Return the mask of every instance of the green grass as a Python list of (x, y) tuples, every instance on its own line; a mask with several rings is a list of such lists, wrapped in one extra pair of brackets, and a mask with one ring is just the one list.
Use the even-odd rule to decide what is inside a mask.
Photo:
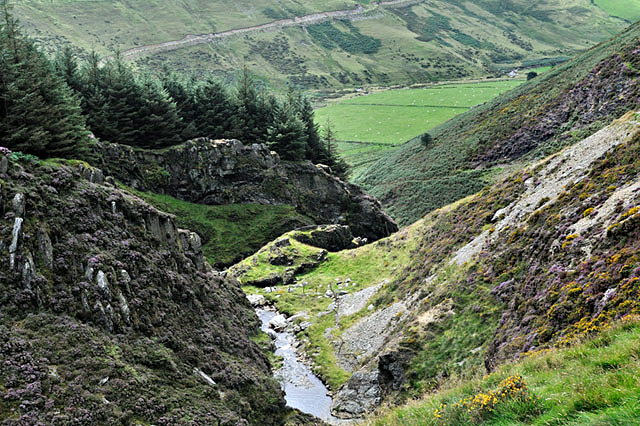
[[(405, 406), (388, 410), (376, 418), (372, 418), (365, 424), (393, 426), (457, 424), (455, 425), (635, 425), (640, 417), (640, 380), (640, 322), (636, 319), (616, 324), (613, 328), (574, 347), (547, 351), (528, 357), (517, 363), (504, 365), (491, 375), (469, 381), (452, 381), (440, 391)], [(468, 397), (487, 393), (497, 387), (503, 379), (520, 375), (528, 387), (528, 391), (532, 399), (524, 401), (506, 400), (497, 404), (494, 411), (481, 413), (477, 410), (460, 413), (456, 412), (455, 403)], [(442, 417), (438, 418), (434, 415), (437, 409)]]
[(199, 234), (203, 241), (203, 251), (209, 262), (219, 267), (229, 265), (251, 254), (268, 241), (295, 227), (311, 224), (311, 220), (297, 213), (292, 206), (284, 205), (273, 206), (254, 204), (237, 204), (214, 206), (195, 204), (176, 199), (170, 196), (138, 191), (126, 188), (160, 210), (176, 215), (176, 220), (179, 225)]
[(595, 4), (600, 7), (612, 16), (616, 16), (631, 22), (635, 22), (640, 20), (640, 4), (635, 0), (594, 0)]

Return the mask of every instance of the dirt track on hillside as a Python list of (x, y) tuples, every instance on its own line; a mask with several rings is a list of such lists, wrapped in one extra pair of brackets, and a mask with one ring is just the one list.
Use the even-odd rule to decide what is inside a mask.
[(401, 7), (419, 3), (423, 0), (394, 0), (372, 3), (371, 8), (366, 9), (359, 5), (354, 9), (323, 12), (287, 19), (283, 19), (259, 25), (229, 30), (221, 32), (197, 35), (187, 35), (181, 39), (155, 44), (137, 47), (122, 52), (123, 58), (132, 58), (143, 55), (173, 50), (196, 45), (203, 44), (227, 38), (236, 35), (262, 31), (277, 31), (283, 28), (297, 26), (304, 26), (322, 22), (328, 20), (340, 18), (353, 18), (365, 15), (377, 7)]

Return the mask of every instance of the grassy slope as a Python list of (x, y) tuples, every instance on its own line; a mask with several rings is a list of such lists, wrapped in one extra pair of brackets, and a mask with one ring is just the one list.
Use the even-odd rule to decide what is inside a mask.
[[(529, 61), (547, 57), (570, 56), (619, 31), (627, 22), (610, 16), (587, 0), (548, 0), (531, 8), (529, 2), (518, 0), (497, 7), (491, 0), (471, 4), (457, 0), (439, 0), (392, 11), (380, 10), (372, 12), (369, 19), (355, 21), (353, 29), (341, 22), (333, 23), (337, 34), (353, 36), (357, 41), (349, 47), (323, 46), (318, 37), (300, 28), (289, 28), (282, 32), (253, 33), (208, 45), (195, 46), (139, 59), (140, 66), (159, 69), (166, 65), (173, 69), (202, 74), (211, 72), (229, 74), (245, 63), (256, 73), (279, 85), (289, 80), (302, 87), (322, 89), (373, 84), (384, 85), (483, 76)], [(16, 12), (30, 34), (53, 47), (69, 41), (86, 50), (94, 48), (104, 55), (115, 48), (121, 49), (181, 38), (187, 34), (206, 33), (271, 21), (276, 17), (299, 15), (315, 11), (353, 8), (355, 1), (305, 2), (304, 6), (292, 1), (276, 3), (265, 0), (255, 2), (241, 1), (228, 8), (222, 1), (206, 2), (199, 0), (161, 5), (158, 1), (108, 2), (103, 0), (90, 2), (48, 2), (31, 0), (18, 3)], [(381, 44), (375, 53), (361, 50), (366, 40), (360, 36), (377, 38)]]
[[(440, 391), (402, 407), (388, 410), (365, 423), (369, 425), (407, 426), (455, 424), (460, 425), (600, 425), (634, 425), (640, 417), (640, 405), (638, 399), (640, 392), (640, 322), (637, 317), (630, 317), (598, 336), (588, 339), (574, 347), (540, 352), (514, 364), (507, 364), (488, 376), (469, 381), (452, 381)], [(522, 377), (528, 388), (528, 394), (532, 399), (520, 398), (521, 394), (512, 392), (495, 404), (469, 410), (454, 405), (460, 401), (478, 396), (478, 401), (485, 395), (499, 387), (500, 382), (511, 377)]]
[[(631, 52), (635, 47), (640, 33), (640, 25), (636, 24), (623, 33), (544, 75), (524, 84), (492, 101), (457, 116), (432, 131), (436, 142), (426, 150), (416, 138), (391, 152), (362, 172), (353, 175), (352, 180), (380, 199), (387, 208), (388, 212), (401, 224), (411, 223), (427, 212), (477, 191), (487, 184), (495, 174), (500, 172), (503, 165), (492, 168), (479, 168), (474, 159), (497, 143), (506, 140), (522, 126), (543, 116), (549, 108), (565, 99), (564, 93), (575, 86), (602, 61), (623, 50)], [(617, 116), (618, 111), (614, 109), (606, 119), (599, 120), (580, 131), (574, 131), (570, 125), (558, 135), (539, 147), (536, 153), (547, 154), (580, 139), (602, 127)], [(621, 105), (631, 100), (619, 99)], [(576, 121), (575, 113), (570, 119)], [(428, 130), (428, 122), (423, 129)]]
[(208, 260), (212, 265), (221, 266), (229, 265), (253, 253), (264, 244), (280, 235), (284, 232), (294, 227), (304, 226), (313, 223), (310, 219), (298, 214), (292, 206), (283, 205), (279, 206), (271, 206), (255, 204), (239, 204), (216, 206), (212, 206), (189, 203), (169, 196), (146, 192), (139, 192), (127, 187), (127, 190), (134, 193), (160, 210), (174, 214), (179, 225), (198, 233), (203, 240), (203, 251)]

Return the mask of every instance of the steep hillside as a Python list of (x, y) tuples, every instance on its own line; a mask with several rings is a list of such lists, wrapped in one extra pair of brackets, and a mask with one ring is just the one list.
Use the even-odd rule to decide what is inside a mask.
[[(230, 76), (245, 62), (251, 71), (280, 86), (288, 81), (305, 88), (328, 89), (366, 85), (386, 85), (496, 75), (516, 67), (550, 61), (562, 61), (622, 30), (629, 22), (613, 16), (589, 0), (548, 0), (532, 3), (522, 0), (506, 2), (484, 1), (470, 3), (457, 0), (365, 2), (342, 1), (316, 2), (235, 2), (231, 8), (221, 1), (207, 2), (192, 0), (164, 5), (156, 1), (110, 2), (104, 1), (80, 2), (27, 0), (16, 4), (16, 13), (29, 33), (51, 48), (70, 43), (85, 50), (95, 49), (105, 56), (118, 48), (144, 68), (160, 70), (164, 67), (196, 74), (213, 73)], [(342, 10), (338, 15), (305, 16), (312, 13)], [(268, 24), (264, 29), (252, 27)]]
[[(362, 415), (376, 407), (382, 400), (419, 394), (436, 388), (450, 376), (472, 377), (533, 351), (565, 345), (597, 332), (626, 315), (638, 313), (640, 261), (637, 221), (640, 201), (640, 115), (631, 111), (604, 129), (549, 158), (520, 171), (477, 194), (433, 212), (421, 220), (390, 237), (364, 247), (318, 256), (318, 250), (294, 242), (292, 265), (303, 263), (294, 256), (317, 260), (314, 265), (291, 277), (292, 287), (246, 288), (250, 293), (260, 293), (289, 315), (305, 311), (311, 325), (301, 332), (307, 351), (318, 365), (318, 371), (335, 390), (333, 414), (344, 418)], [(230, 270), (244, 283), (254, 283), (280, 253), (291, 257), (286, 244), (276, 242), (266, 253), (247, 260)]]
[[(264, 145), (244, 145), (236, 140), (218, 140), (200, 139), (162, 150), (141, 150), (122, 145), (100, 142), (96, 147), (100, 167), (123, 183), (144, 193), (138, 193), (152, 204), (166, 208), (180, 215), (183, 224), (193, 226), (204, 237), (205, 251), (212, 262), (223, 266), (250, 254), (280, 233), (312, 224), (347, 224), (354, 236), (373, 241), (389, 235), (397, 230), (397, 225), (382, 211), (378, 201), (364, 193), (360, 188), (342, 181), (309, 162), (286, 162)], [(214, 247), (228, 245), (223, 257), (214, 252)], [(223, 228), (234, 227), (236, 231), (228, 235)], [(215, 223), (215, 216), (227, 219), (221, 223)], [(247, 228), (239, 228), (243, 222)]]
[(271, 378), (269, 361), (254, 340), (261, 341), (258, 320), (236, 282), (215, 273), (203, 258), (198, 235), (176, 227), (175, 218), (159, 211), (104, 179), (101, 172), (76, 162), (43, 162), (15, 157), (10, 161), (3, 154), (0, 159), (0, 344), (0, 421), (4, 424), (247, 424), (282, 424), (291, 413), (286, 409), (278, 383)]
[(640, 24), (635, 24), (621, 34), (548, 73), (494, 100), (458, 116), (432, 131), (433, 143), (426, 147), (417, 139), (409, 142), (371, 166), (363, 173), (353, 177), (353, 181), (377, 197), (400, 224), (411, 223), (430, 211), (480, 190), (506, 167), (522, 160), (548, 155), (597, 131), (636, 105), (640, 91)]

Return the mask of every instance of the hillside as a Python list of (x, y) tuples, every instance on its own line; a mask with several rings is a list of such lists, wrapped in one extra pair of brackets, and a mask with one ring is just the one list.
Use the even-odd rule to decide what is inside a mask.
[[(290, 316), (304, 311), (311, 325), (299, 334), (307, 352), (317, 365), (317, 371), (334, 390), (333, 415), (347, 418), (362, 415), (374, 409), (382, 399), (399, 400), (437, 388), (450, 377), (474, 377), (530, 352), (566, 345), (598, 332), (625, 315), (638, 313), (638, 209), (640, 125), (638, 113), (630, 112), (609, 126), (557, 154), (520, 171), (477, 194), (432, 213), (390, 237), (364, 247), (327, 254), (289, 280), (298, 285), (272, 288), (245, 287), (247, 292), (261, 294)], [(303, 264), (305, 259), (318, 259), (318, 249), (300, 244), (299, 237), (288, 233), (292, 251), (280, 240), (230, 270), (245, 285), (260, 283), (256, 280), (273, 270), (272, 259), (288, 255), (291, 265)]]
[(246, 62), (251, 71), (279, 86), (289, 81), (298, 86), (322, 90), (365, 85), (390, 85), (501, 74), (504, 70), (550, 61), (561, 61), (609, 37), (628, 25), (629, 21), (613, 16), (589, 0), (547, 0), (533, 4), (522, 0), (499, 4), (487, 0), (471, 4), (456, 0), (439, 0), (430, 2), (392, 1), (380, 4), (364, 1), (356, 14), (331, 21), (313, 20), (309, 23), (283, 27), (279, 23), (265, 31), (244, 31), (219, 38), (221, 33), (327, 11), (355, 11), (356, 2), (346, 1), (316, 2), (237, 2), (230, 8), (220, 1), (207, 2), (192, 0), (165, 5), (155, 1), (111, 2), (105, 1), (79, 2), (26, 0), (16, 4), (15, 11), (28, 33), (50, 48), (71, 44), (85, 51), (93, 49), (106, 56), (116, 49), (121, 51), (166, 43), (166, 48), (143, 49), (131, 56), (141, 68), (159, 70), (165, 67), (198, 75), (211, 72), (228, 77)]
[(278, 383), (272, 379), (268, 358), (254, 341), (261, 341), (258, 320), (236, 282), (213, 271), (203, 257), (197, 234), (176, 227), (175, 218), (159, 211), (105, 179), (100, 171), (74, 161), (39, 161), (1, 155), (0, 162), (0, 290), (0, 358), (0, 418), (3, 424), (214, 424), (282, 424), (291, 413), (286, 407)]
[(554, 70), (468, 112), (462, 114), (431, 131), (434, 142), (425, 148), (417, 137), (386, 156), (352, 179), (380, 200), (391, 215), (402, 225), (411, 223), (430, 211), (478, 191), (494, 178), (518, 162), (550, 154), (595, 132), (637, 105), (637, 99), (640, 92), (640, 55), (638, 48), (640, 37), (640, 24), (634, 24), (618, 36), (593, 48)]

